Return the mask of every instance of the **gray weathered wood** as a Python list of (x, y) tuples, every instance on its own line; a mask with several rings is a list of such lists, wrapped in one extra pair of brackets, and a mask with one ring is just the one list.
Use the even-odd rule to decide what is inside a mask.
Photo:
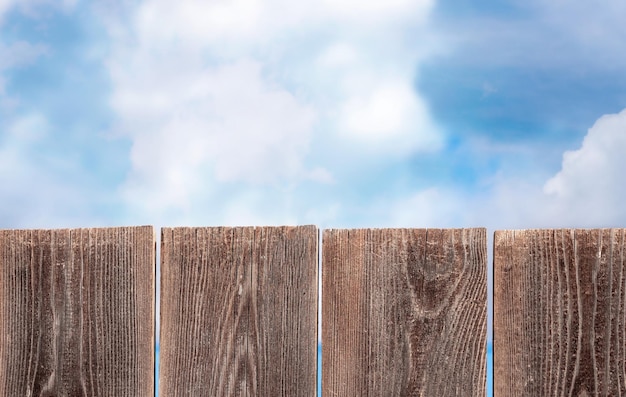
[(494, 389), (496, 396), (626, 396), (626, 318), (625, 229), (579, 230), (561, 229), (557, 230), (536, 230), (496, 231), (494, 241)]
[(324, 396), (483, 396), (485, 392), (486, 314), (486, 229), (358, 229), (354, 230), (326, 230), (323, 235), (322, 292), (323, 375), (322, 386)]
[(139, 396), (153, 396), (154, 348), (155, 245), (153, 227), (131, 227), (127, 228), (54, 230), (0, 230), (0, 396)]
[(300, 227), (188, 228), (166, 228), (162, 229), (161, 335), (161, 362), (159, 390), (165, 396), (315, 396), (316, 383), (317, 263), (318, 232), (315, 226)]

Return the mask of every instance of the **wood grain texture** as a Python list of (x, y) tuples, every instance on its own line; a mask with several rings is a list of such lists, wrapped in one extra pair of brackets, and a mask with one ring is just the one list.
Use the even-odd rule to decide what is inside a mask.
[(486, 250), (486, 229), (358, 229), (354, 230), (325, 230), (323, 235), (322, 264), (322, 347), (323, 351), (322, 388), (324, 396), (483, 396), (485, 392), (486, 316), (487, 305)]
[(155, 243), (153, 227), (130, 227), (125, 228), (54, 230), (0, 230), (0, 396), (57, 396), (152, 396), (154, 391), (154, 311), (155, 289)]
[(625, 229), (605, 229), (587, 230), (561, 229), (557, 230), (536, 230), (496, 231), (494, 240), (494, 391), (496, 396), (626, 396), (626, 318)]
[(314, 396), (316, 387), (317, 277), (318, 231), (314, 226), (297, 227), (264, 227), (162, 228), (161, 335), (161, 359), (159, 391), (165, 396)]

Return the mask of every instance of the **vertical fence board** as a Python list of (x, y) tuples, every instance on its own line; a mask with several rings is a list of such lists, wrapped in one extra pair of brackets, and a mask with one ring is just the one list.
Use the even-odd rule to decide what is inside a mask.
[(480, 396), (485, 394), (486, 312), (487, 301), (486, 256), (486, 229), (357, 229), (353, 230), (325, 230), (323, 236), (322, 291), (323, 359), (322, 388), (324, 396)]
[(536, 230), (496, 231), (494, 241), (494, 396), (589, 396), (594, 395), (617, 396), (626, 394), (626, 308), (625, 241), (626, 229), (560, 230)]
[(148, 396), (153, 394), (154, 350), (155, 242), (152, 227), (128, 227), (130, 228), (51, 230), (0, 230), (0, 396)]
[(299, 227), (193, 228), (166, 228), (162, 229), (161, 274), (161, 361), (159, 391), (167, 396), (315, 396), (316, 383), (317, 279), (317, 255), (318, 235), (316, 226)]

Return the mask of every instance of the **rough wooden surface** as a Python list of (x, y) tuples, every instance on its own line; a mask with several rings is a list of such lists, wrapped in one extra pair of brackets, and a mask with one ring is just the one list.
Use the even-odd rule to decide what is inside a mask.
[(55, 230), (0, 230), (0, 396), (57, 396), (153, 396), (155, 242), (152, 227), (129, 227), (129, 228)]
[(322, 386), (324, 396), (484, 396), (486, 379), (485, 364), (486, 342), (486, 229), (435, 230), (431, 229), (360, 229), (356, 230), (325, 230), (323, 235), (322, 292), (323, 373)]
[(161, 332), (161, 362), (159, 390), (165, 396), (315, 396), (316, 382), (317, 280), (317, 256), (318, 232), (315, 226), (300, 227), (190, 228), (163, 228), (162, 233)]
[(496, 396), (626, 396), (626, 318), (625, 229), (567, 230), (547, 230), (498, 231), (494, 235), (494, 388)]

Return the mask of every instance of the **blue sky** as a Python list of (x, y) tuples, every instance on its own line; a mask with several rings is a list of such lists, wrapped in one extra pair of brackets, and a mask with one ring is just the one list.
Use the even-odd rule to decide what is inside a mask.
[(316, 224), (320, 227), (488, 227), (490, 232), (497, 228), (625, 226), (626, 114), (626, 4), (622, 1), (517, 0), (485, 2), (462, 0), (319, 0), (315, 1), (255, 0), (208, 1), (130, 0), (0, 0), (0, 226), (4, 228), (96, 226), (128, 224), (179, 225)]
[(242, 0), (225, 2), (100, 0), (96, 1), (1, 0), (0, 5), (0, 200), (0, 222), (7, 227), (29, 227), (134, 224), (185, 225), (314, 223), (322, 227), (387, 226), (486, 226), (490, 228), (625, 225), (625, 189), (618, 178), (625, 167), (626, 79), (626, 29), (621, 22), (626, 9), (622, 2), (605, 0), (590, 5), (564, 1), (485, 2), (424, 0), (287, 2), (278, 0)]

